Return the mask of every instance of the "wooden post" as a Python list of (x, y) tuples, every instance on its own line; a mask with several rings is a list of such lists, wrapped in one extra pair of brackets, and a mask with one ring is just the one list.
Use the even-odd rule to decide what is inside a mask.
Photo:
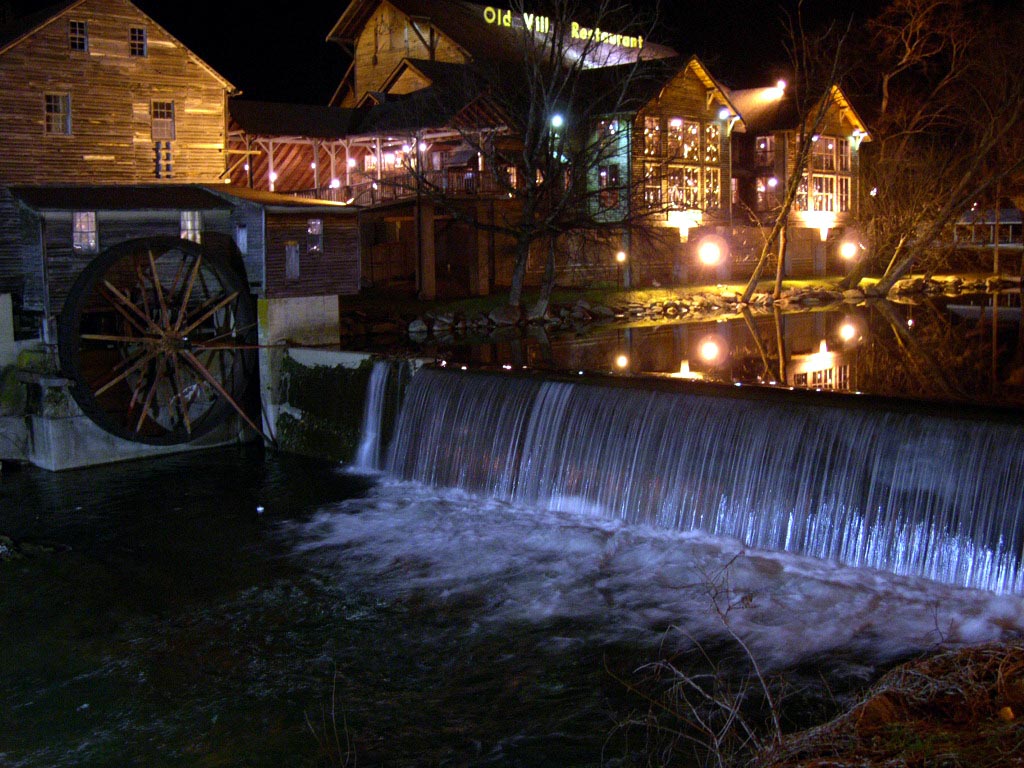
[(422, 300), (433, 300), (436, 296), (436, 257), (434, 237), (434, 206), (431, 201), (418, 198), (416, 205), (416, 230), (418, 285), (419, 291), (418, 298)]

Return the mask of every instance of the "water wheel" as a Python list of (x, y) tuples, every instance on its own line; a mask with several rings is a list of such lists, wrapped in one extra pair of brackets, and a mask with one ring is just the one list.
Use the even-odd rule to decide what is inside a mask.
[(108, 433), (137, 442), (159, 445), (184, 444), (208, 432), (235, 412), (258, 431), (242, 406), (248, 383), (255, 378), (256, 315), (246, 280), (221, 257), (192, 242), (171, 237), (154, 237), (128, 241), (109, 248), (85, 268), (71, 288), (60, 317), (58, 344), (63, 373), (74, 382), (70, 392), (84, 413)]

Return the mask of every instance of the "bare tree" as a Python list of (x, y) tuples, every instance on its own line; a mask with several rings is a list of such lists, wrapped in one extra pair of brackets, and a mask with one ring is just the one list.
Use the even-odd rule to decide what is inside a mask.
[(528, 12), (522, 0), (513, 0), (506, 22), (515, 47), (511, 54), (473, 63), (459, 72), (461, 98), (475, 94), (452, 122), (462, 141), (480, 160), (480, 180), (492, 197), (506, 202), (495, 217), (482, 220), (464, 196), (455, 194), (414, 160), (407, 168), (418, 192), (456, 218), (515, 243), (508, 305), (520, 307), (530, 259), (544, 245), (543, 305), (555, 282), (559, 239), (569, 234), (597, 239), (622, 231), (657, 212), (632, 205), (635, 183), (629, 171), (633, 132), (632, 120), (652, 82), (664, 80), (672, 64), (642, 55), (650, 46), (645, 42), (655, 27), (657, 15), (639, 13), (618, 0), (601, 0), (596, 4), (575, 0), (550, 0), (536, 12)]
[[(889, 256), (880, 281), (868, 291), (883, 296), (916, 266), (929, 265), (929, 256), (942, 253), (948, 227), (975, 203), (989, 201), (1001, 182), (1024, 167), (1024, 158), (1009, 151), (1024, 130), (1024, 81), (1020, 78), (1018, 45), (1022, 29), (1020, 12), (1004, 12), (998, 19), (975, 7), (969, 12), (961, 0), (894, 0), (870, 26), (875, 33), (876, 57), (882, 67), (878, 77), (881, 99), (875, 129), (874, 155), (866, 169), (867, 186), (873, 191), (870, 201), (874, 253)], [(858, 283), (864, 270), (849, 278), (847, 285)]]
[(787, 46), (792, 72), (787, 98), (791, 99), (797, 122), (794, 149), (781, 202), (776, 211), (770, 232), (764, 241), (761, 252), (752, 274), (741, 296), (741, 303), (749, 303), (773, 253), (778, 254), (774, 293), (776, 299), (780, 296), (786, 248), (786, 227), (790, 214), (804, 183), (814, 139), (821, 129), (830, 110), (835, 106), (836, 89), (845, 70), (844, 49), (849, 27), (841, 28), (834, 24), (819, 32), (807, 31), (799, 11), (796, 16), (787, 18)]

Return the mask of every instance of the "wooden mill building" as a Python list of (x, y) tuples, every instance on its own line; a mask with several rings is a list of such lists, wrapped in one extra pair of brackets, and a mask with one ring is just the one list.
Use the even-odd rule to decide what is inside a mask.
[(0, 35), (0, 292), (13, 293), (16, 305), (41, 310), (26, 293), (24, 266), (15, 257), (22, 234), (14, 203), (7, 189), (13, 185), (62, 184), (121, 184), (197, 182), (218, 183), (225, 168), (226, 104), (235, 87), (128, 0), (76, 0), (34, 17), (23, 19)]

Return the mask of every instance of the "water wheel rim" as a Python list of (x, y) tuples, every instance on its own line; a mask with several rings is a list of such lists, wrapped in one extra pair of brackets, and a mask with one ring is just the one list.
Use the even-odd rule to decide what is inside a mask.
[(159, 445), (187, 443), (200, 438), (237, 413), (252, 425), (243, 401), (254, 372), (255, 311), (245, 278), (221, 257), (190, 241), (169, 237), (134, 239), (114, 246), (89, 263), (73, 285), (61, 310), (58, 343), (62, 371), (73, 382), (70, 393), (84, 414), (108, 433), (131, 441)]

